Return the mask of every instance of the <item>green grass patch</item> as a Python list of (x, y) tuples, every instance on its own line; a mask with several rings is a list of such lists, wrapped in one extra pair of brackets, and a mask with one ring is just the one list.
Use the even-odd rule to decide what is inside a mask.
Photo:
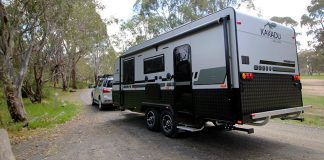
[(293, 120), (289, 120), (281, 121), (280, 119), (276, 119), (276, 121), (279, 121), (284, 123), (297, 125), (313, 127), (320, 128), (324, 128), (324, 117), (322, 116), (313, 115), (307, 114), (307, 111), (306, 113), (301, 116), (304, 117), (304, 121), (302, 122)]
[(78, 89), (83, 89), (88, 88), (89, 83), (80, 81), (76, 81), (78, 82), (76, 84)]
[(322, 96), (315, 96), (307, 95), (303, 95), (303, 101), (304, 105), (311, 105), (316, 108), (320, 108), (323, 109), (324, 112), (324, 97)]
[(319, 75), (315, 74), (311, 76), (309, 75), (302, 75), (301, 77), (302, 81), (304, 79), (311, 79), (324, 80), (324, 73), (323, 75)]
[[(63, 103), (60, 97), (66, 96), (72, 93), (62, 92), (61, 89), (55, 89), (47, 87), (44, 90), (44, 94), (45, 96), (41, 104), (35, 104), (31, 103), (29, 99), (24, 99), (25, 110), (26, 110), (29, 123), (28, 129), (45, 128), (50, 128), (55, 126), (55, 125), (64, 123), (72, 119), (81, 109), (81, 105), (68, 102)], [(0, 123), (0, 127), (7, 129), (11, 133), (18, 132), (22, 130), (22, 123), (14, 123), (11, 119), (7, 106), (4, 102), (3, 92), (0, 92), (0, 116), (2, 123)], [(57, 100), (55, 100), (55, 93), (59, 94)]]
[(312, 108), (307, 109), (303, 115), (302, 113), (302, 117), (304, 117), (304, 121), (303, 122), (291, 120), (284, 121), (278, 120), (279, 121), (290, 124), (300, 125), (307, 126), (322, 128), (324, 128), (324, 97), (322, 96), (317, 96), (303, 95), (303, 101), (304, 105), (312, 105)]

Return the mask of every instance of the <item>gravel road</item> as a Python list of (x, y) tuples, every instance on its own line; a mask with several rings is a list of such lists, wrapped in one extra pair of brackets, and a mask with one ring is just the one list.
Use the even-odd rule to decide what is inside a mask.
[(269, 159), (273, 159), (296, 160), (301, 159), (324, 160), (324, 129), (318, 129), (272, 122), (265, 126), (261, 127), (255, 127), (255, 133), (250, 135), (237, 131), (220, 131), (210, 127), (207, 128), (201, 132), (183, 134), (180, 138), (172, 139), (165, 137), (162, 133), (149, 131), (145, 128), (143, 115), (134, 113), (127, 111), (123, 112), (117, 111), (105, 111), (101, 112), (96, 108), (90, 105), (90, 90), (85, 90), (78, 93), (78, 98), (84, 103), (85, 111), (75, 119), (65, 124), (58, 127), (52, 131), (41, 136), (13, 145), (13, 150), (17, 159), (47, 159), (56, 160), (61, 159), (74, 160), (89, 160), (93, 159), (97, 160), (101, 159), (114, 160), (160, 160), (183, 159), (187, 160), (192, 159), (206, 160), (217, 159), (221, 160), (232, 159), (258, 159), (262, 160)]
[(303, 90), (302, 89), (303, 93), (303, 94), (319, 96), (324, 96), (324, 80), (308, 79), (305, 80), (302, 80)]

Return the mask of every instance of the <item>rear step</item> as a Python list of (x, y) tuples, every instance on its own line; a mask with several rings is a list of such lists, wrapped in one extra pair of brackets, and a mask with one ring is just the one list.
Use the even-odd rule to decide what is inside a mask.
[[(226, 124), (225, 129), (229, 131), (234, 130), (246, 132), (249, 134), (250, 134), (254, 133), (254, 129), (252, 128), (243, 128), (237, 127), (233, 125), (227, 125)], [(177, 129), (184, 130), (182, 131), (197, 132), (203, 130), (205, 126), (203, 126), (200, 128), (195, 128), (188, 126), (177, 126)]]
[(203, 126), (200, 128), (195, 128), (187, 126), (177, 126), (177, 130), (178, 129), (191, 132), (196, 132), (200, 131), (204, 129), (204, 126)]

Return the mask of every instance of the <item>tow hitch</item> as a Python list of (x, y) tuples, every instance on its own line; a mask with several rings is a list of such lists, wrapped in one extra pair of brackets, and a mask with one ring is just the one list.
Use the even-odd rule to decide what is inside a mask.
[(242, 131), (247, 133), (250, 134), (254, 133), (254, 128), (244, 128), (238, 127), (234, 125), (225, 125), (225, 129), (229, 131), (233, 130)]
[(249, 134), (255, 133), (254, 132), (254, 128), (242, 128), (234, 126), (233, 126), (232, 130), (234, 130), (246, 132)]

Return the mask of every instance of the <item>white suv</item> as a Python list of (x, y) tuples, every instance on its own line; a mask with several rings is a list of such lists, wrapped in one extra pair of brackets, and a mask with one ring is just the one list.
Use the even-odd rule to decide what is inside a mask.
[(109, 78), (103, 78), (99, 79), (98, 85), (93, 89), (91, 95), (92, 99), (92, 103), (93, 105), (98, 104), (99, 111), (105, 109), (103, 108), (104, 106), (102, 105), (112, 105), (112, 94), (113, 78), (111, 77), (107, 77)]

